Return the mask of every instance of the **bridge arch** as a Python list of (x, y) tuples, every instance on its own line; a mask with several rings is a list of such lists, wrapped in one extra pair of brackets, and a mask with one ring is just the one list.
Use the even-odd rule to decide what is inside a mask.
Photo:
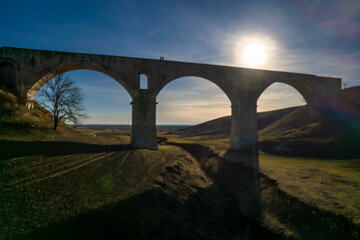
[(192, 76), (188, 77), (181, 77), (167, 83), (157, 97), (157, 124), (178, 124), (182, 125), (197, 124), (217, 118), (229, 115), (231, 111), (231, 102), (222, 89), (212, 82), (205, 78)]
[(10, 58), (0, 58), (0, 65), (7, 63), (12, 65), (15, 69), (16, 70), (20, 70), (20, 67), (18, 63), (12, 59)]
[(93, 63), (69, 63), (71, 64), (50, 67), (40, 72), (35, 76), (38, 80), (31, 86), (27, 92), (27, 106), (31, 108), (36, 94), (46, 83), (56, 76), (61, 74), (67, 72), (75, 70), (92, 70), (103, 73), (107, 75), (122, 85), (132, 98), (134, 94), (133, 90), (126, 84), (127, 80), (124, 76), (119, 76), (119, 73), (115, 71), (108, 67), (105, 67), (101, 65)]
[(155, 96), (158, 96), (161, 91), (165, 86), (174, 81), (181, 78), (190, 77), (196, 77), (204, 79), (209, 81), (213, 83), (222, 90), (231, 102), (233, 94), (231, 90), (235, 89), (228, 86), (231, 86), (231, 82), (225, 82), (224, 78), (222, 78), (213, 73), (209, 72), (197, 71), (188, 71), (184, 72), (176, 72), (172, 74), (167, 75), (165, 78), (155, 91)]
[(270, 87), (274, 85), (272, 84), (279, 83), (284, 84), (291, 87), (297, 91), (304, 99), (307, 104), (308, 104), (312, 103), (315, 96), (314, 90), (312, 89), (311, 85), (303, 82), (297, 81), (292, 81), (284, 80), (278, 79), (280, 80), (270, 81), (272, 82), (267, 82), (260, 87), (259, 88), (256, 95), (256, 102), (258, 101), (260, 97), (264, 92), (266, 90)]
[[(262, 112), (270, 110), (275, 110), (285, 108), (298, 106), (305, 105), (308, 103), (303, 94), (300, 93), (299, 90), (290, 85), (286, 83), (280, 82), (274, 82), (269, 85), (262, 92), (257, 99), (257, 112)], [(271, 97), (271, 94), (276, 95)]]

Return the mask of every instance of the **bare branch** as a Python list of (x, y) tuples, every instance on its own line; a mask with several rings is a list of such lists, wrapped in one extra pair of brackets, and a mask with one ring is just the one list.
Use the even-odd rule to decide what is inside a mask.
[(83, 97), (80, 88), (76, 86), (74, 81), (69, 77), (64, 74), (60, 74), (50, 81), (39, 91), (38, 95), (40, 99), (39, 103), (43, 106), (54, 115), (54, 128), (56, 131), (57, 125), (60, 120), (67, 121), (77, 124), (88, 117), (85, 113), (85, 109), (83, 105)]

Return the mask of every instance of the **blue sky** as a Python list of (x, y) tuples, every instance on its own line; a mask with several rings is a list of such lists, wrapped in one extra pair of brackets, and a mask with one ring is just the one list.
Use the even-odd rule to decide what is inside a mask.
[[(309, 73), (320, 75), (340, 77), (350, 86), (360, 85), (360, 0), (327, 0), (221, 1), (179, 1), (163, 0), (141, 1), (75, 1), (13, 1), (2, 2), (2, 13), (0, 17), (0, 46), (8, 46), (63, 51), (106, 54), (157, 59), (162, 56), (169, 60), (174, 60), (248, 67), (241, 57), (242, 46), (250, 39), (257, 39), (267, 44), (267, 60), (258, 68), (274, 70)], [(165, 87), (158, 98), (157, 124), (193, 124), (230, 114), (230, 103), (223, 92), (207, 80), (195, 78), (177, 79)], [(82, 87), (90, 117), (87, 123), (126, 123), (131, 117), (130, 98), (122, 86), (103, 74), (87, 70), (80, 70), (67, 73)], [(273, 84), (258, 100), (259, 111), (263, 111), (293, 105), (303, 104), (303, 100), (296, 91), (280, 84)]]

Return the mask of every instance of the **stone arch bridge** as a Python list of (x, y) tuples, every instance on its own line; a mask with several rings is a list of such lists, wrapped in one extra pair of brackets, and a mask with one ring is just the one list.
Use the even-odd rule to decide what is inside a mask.
[[(247, 148), (257, 142), (257, 100), (263, 91), (274, 82), (280, 82), (285, 83), (293, 87), (303, 96), (307, 103), (316, 107), (321, 110), (323, 104), (335, 101), (341, 89), (341, 79), (313, 75), (263, 70), (183, 62), (124, 57), (105, 55), (39, 50), (5, 47), (1, 47), (0, 52), (0, 83), (14, 90), (20, 96), (26, 96), (26, 107), (33, 108), (34, 104), (34, 97), (38, 90), (48, 81), (57, 75), (68, 71), (80, 69), (89, 69), (101, 72), (108, 75), (118, 82), (125, 88), (132, 98), (132, 123), (131, 142), (136, 147), (157, 150), (156, 115), (156, 97), (164, 86), (170, 82), (180, 77), (193, 76), (202, 77), (216, 84), (227, 96), (231, 102), (232, 114), (230, 149), (242, 149)], [(140, 89), (140, 74), (146, 74), (148, 83), (146, 89)]]

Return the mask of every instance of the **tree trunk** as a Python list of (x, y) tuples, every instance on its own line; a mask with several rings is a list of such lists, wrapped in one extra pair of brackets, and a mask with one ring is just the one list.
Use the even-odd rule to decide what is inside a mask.
[(58, 124), (59, 121), (57, 117), (54, 117), (54, 124), (53, 129), (56, 131)]

